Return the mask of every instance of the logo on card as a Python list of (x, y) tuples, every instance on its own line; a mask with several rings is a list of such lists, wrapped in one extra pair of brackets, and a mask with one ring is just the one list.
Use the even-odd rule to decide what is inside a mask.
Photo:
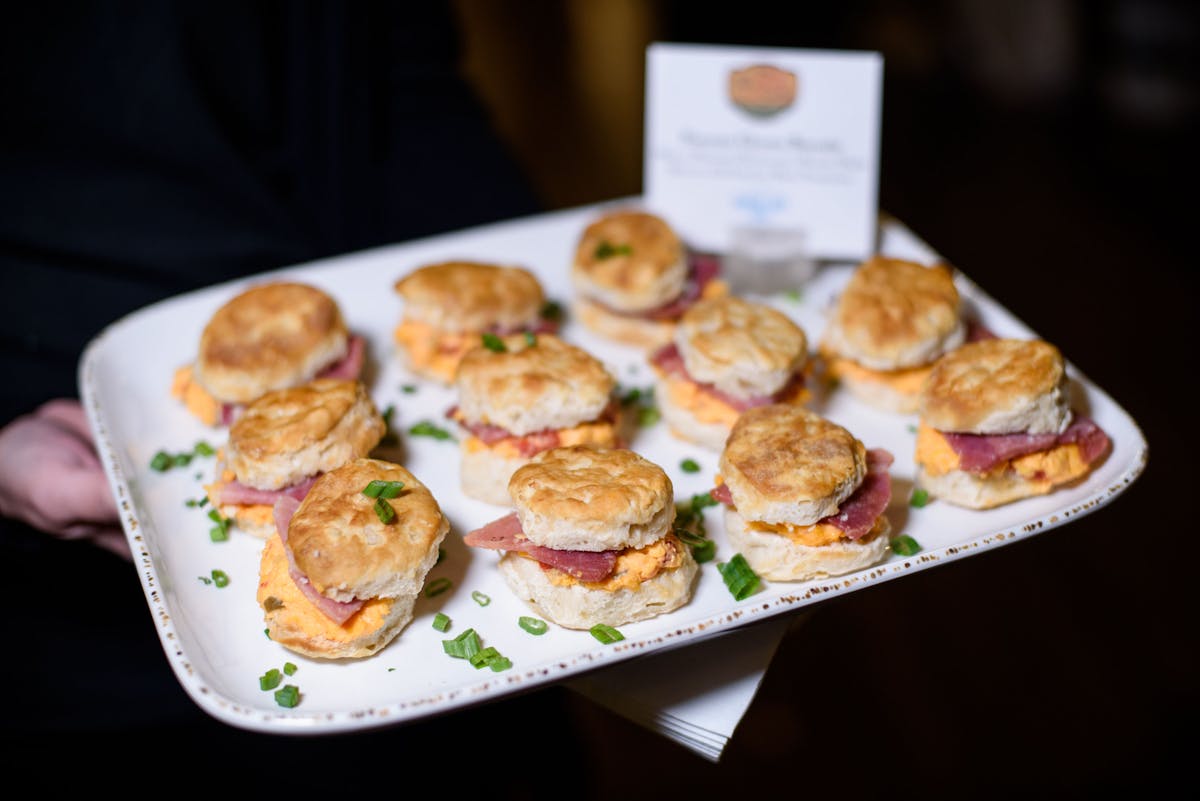
[(770, 117), (790, 107), (795, 102), (798, 92), (798, 78), (795, 73), (767, 64), (756, 64), (729, 72), (728, 97), (738, 108), (755, 117)]

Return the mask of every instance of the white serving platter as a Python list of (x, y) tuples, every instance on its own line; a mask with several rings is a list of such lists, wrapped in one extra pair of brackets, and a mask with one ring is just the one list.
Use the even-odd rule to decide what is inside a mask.
[[(1110, 396), (1067, 362), (1078, 402), (1110, 436), (1113, 446), (1105, 461), (1081, 482), (1050, 494), (986, 511), (963, 510), (941, 502), (910, 508), (915, 417), (878, 412), (835, 390), (815, 408), (849, 429), (869, 447), (885, 447), (893, 453), (892, 534), (908, 534), (923, 547), (914, 557), (892, 554), (877, 566), (845, 576), (801, 583), (766, 582), (754, 596), (736, 602), (715, 567), (732, 556), (717, 508), (706, 511), (708, 534), (717, 543), (717, 559), (703, 565), (690, 603), (669, 614), (621, 627), (625, 640), (604, 645), (587, 633), (552, 626), (543, 636), (532, 636), (517, 625), (518, 616), (535, 614), (511, 594), (495, 570), (497, 553), (468, 549), (460, 540), (467, 532), (508, 512), (466, 497), (459, 487), (457, 443), (406, 435), (409, 425), (428, 418), (453, 431), (443, 412), (455, 401), (453, 390), (422, 381), (407, 372), (395, 357), (391, 335), (403, 307), (392, 283), (410, 270), (438, 260), (467, 259), (524, 265), (539, 275), (548, 296), (567, 306), (570, 295), (568, 268), (577, 238), (588, 221), (610, 206), (638, 204), (631, 198), (500, 223), (273, 271), (174, 297), (132, 313), (107, 327), (87, 346), (78, 368), (81, 392), (166, 657), (186, 692), (201, 708), (222, 722), (247, 730), (296, 735), (348, 732), (395, 725), (496, 699), (655, 651), (679, 647), (777, 615), (792, 613), (825, 600), (1030, 537), (1100, 509), (1128, 487), (1144, 469), (1149, 449), (1137, 424)], [(322, 287), (338, 300), (351, 329), (368, 337), (367, 384), (380, 410), (394, 405), (393, 425), (403, 438), (399, 459), (432, 490), (453, 526), (443, 545), (447, 555), (428, 577), (452, 580), (450, 591), (418, 601), (413, 620), (390, 645), (369, 659), (327, 662), (302, 657), (269, 640), (255, 596), (261, 541), (234, 529), (226, 542), (211, 542), (206, 510), (186, 506), (212, 477), (213, 459), (197, 458), (188, 466), (158, 473), (149, 467), (155, 451), (190, 451), (198, 440), (223, 445), (224, 431), (202, 425), (168, 394), (172, 372), (193, 359), (202, 328), (217, 308), (250, 284), (268, 277), (292, 277)], [(712, 488), (718, 455), (676, 439), (659, 423), (639, 430), (630, 446), (665, 468), (681, 502)], [(756, 297), (792, 315), (815, 345), (830, 307), (854, 265), (824, 265), (801, 292)], [(606, 362), (624, 388), (651, 386), (653, 374), (640, 351), (602, 341), (568, 318), (561, 334)], [(1004, 336), (1037, 336), (960, 271), (959, 288), (969, 308), (991, 331)], [(441, 643), (470, 627), (512, 661), (512, 668), (497, 673), (445, 655)], [(883, 219), (880, 251), (929, 263), (938, 255), (899, 222)], [(287, 709), (259, 686), (259, 676), (288, 662), (299, 668), (284, 680), (300, 688), (300, 703)], [(430, 625), (438, 611), (451, 617), (452, 628), (444, 634)], [(217, 568), (231, 579), (224, 588), (203, 581)], [(700, 473), (685, 473), (679, 466), (688, 457), (700, 463)], [(491, 597), (486, 607), (472, 599), (473, 590)]]

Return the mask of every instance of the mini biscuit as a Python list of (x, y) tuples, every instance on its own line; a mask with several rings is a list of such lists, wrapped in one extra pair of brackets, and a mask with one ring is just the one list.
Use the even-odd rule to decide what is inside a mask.
[(466, 421), (495, 425), (519, 436), (547, 429), (569, 428), (598, 418), (611, 401), (616, 380), (603, 363), (581, 348), (548, 334), (540, 334), (531, 342), (523, 336), (510, 336), (503, 339), (507, 349), (499, 353), (479, 345), (468, 352), (460, 363), (456, 375), (459, 408)]
[[(425, 577), (437, 559), (438, 548), (450, 526), (431, 492), (403, 466), (380, 460), (360, 457), (319, 477), (291, 519), (287, 538), (297, 566), (319, 592), (337, 601), (383, 597), (412, 598), (421, 591)], [(404, 482), (400, 495), (384, 501), (396, 512), (393, 519), (384, 524), (374, 507), (377, 500), (362, 494), (365, 487), (373, 480)]]
[(291, 282), (273, 282), (252, 287), (229, 301), (214, 314), (202, 332), (194, 378), (212, 396), (224, 403), (246, 403), (269, 391), (293, 386), (313, 378), (318, 372), (346, 355), (349, 341), (348, 331), (338, 306), (332, 297), (313, 286)]
[(874, 370), (892, 370), (926, 364), (965, 341), (966, 328), (961, 316), (960, 299), (950, 266), (942, 264), (926, 267), (920, 264), (876, 255), (859, 265), (841, 293), (823, 338), (824, 348)]
[(784, 314), (773, 307), (728, 295), (699, 301), (681, 316), (674, 338), (690, 376), (698, 382), (711, 384), (721, 391), (742, 399), (773, 394), (782, 388), (807, 361), (807, 339), (801, 327)]
[(368, 454), (381, 440), (386, 432), (386, 425), (362, 383), (356, 380), (316, 379), (298, 387), (270, 392), (250, 404), (231, 427), (226, 452), (227, 463), (241, 482), (255, 488), (273, 490), (292, 485), (309, 476), (330, 471), (348, 461)]
[(451, 261), (422, 266), (395, 282), (395, 291), (404, 299), (404, 316), (449, 332), (476, 332), (496, 330), (504, 331), (529, 327), (535, 324), (545, 302), (543, 288), (534, 274), (523, 267), (463, 261)]
[(676, 321), (672, 319), (651, 319), (615, 313), (602, 304), (583, 297), (577, 296), (571, 303), (572, 316), (586, 328), (606, 339), (646, 350), (650, 350), (671, 341), (676, 328)]
[(846, 429), (805, 408), (790, 404), (774, 404), (752, 408), (742, 413), (731, 431), (719, 460), (719, 468), (737, 509), (745, 518), (772, 523), (810, 525), (834, 513), (862, 482), (867, 471), (865, 446)]
[(544, 451), (513, 473), (508, 488), (526, 537), (535, 544), (555, 549), (596, 551), (643, 547), (661, 538), (670, 529), (675, 513), (673, 483), (662, 468), (631, 450), (582, 446), (567, 446)]
[(656, 215), (638, 211), (618, 211), (604, 215), (587, 226), (578, 243), (571, 276), (578, 293), (620, 311), (631, 312), (649, 311), (678, 298), (684, 289), (688, 273), (687, 255), (682, 242), (668, 223)]
[(1032, 433), (1061, 433), (1069, 424), (1071, 416), (1064, 359), (1056, 347), (1042, 340), (990, 339), (964, 345), (938, 360), (924, 386), (920, 401), (920, 416), (926, 425), (941, 431), (992, 434), (1023, 432)]
[(799, 543), (784, 535), (768, 532), (757, 531), (747, 527), (745, 518), (736, 510), (726, 508), (724, 515), (725, 530), (732, 549), (742, 554), (754, 571), (767, 580), (780, 581), (802, 581), (821, 577), (842, 575), (875, 564), (884, 558), (889, 547), (890, 520), (881, 515), (868, 535), (856, 540), (842, 539), (829, 544), (815, 546)]

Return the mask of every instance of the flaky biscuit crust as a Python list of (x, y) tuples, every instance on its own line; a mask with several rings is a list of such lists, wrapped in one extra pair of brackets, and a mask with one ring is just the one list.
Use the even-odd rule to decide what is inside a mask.
[(782, 388), (807, 361), (807, 340), (804, 330), (784, 313), (766, 304), (756, 303), (730, 295), (699, 301), (685, 312), (675, 333), (675, 341), (682, 355), (688, 372), (696, 381), (713, 384), (721, 391), (743, 399), (772, 394)]
[(348, 346), (348, 330), (336, 301), (323, 291), (307, 284), (292, 282), (273, 282), (252, 287), (233, 298), (215, 313), (202, 332), (194, 378), (215, 398), (226, 403), (246, 403), (271, 390), (292, 386), (313, 378), (320, 370), (345, 356)]
[(631, 450), (569, 445), (538, 453), (532, 461), (516, 470), (510, 479), (508, 489), (526, 537), (535, 544), (552, 548), (596, 551), (644, 546), (661, 538), (670, 528), (675, 512), (673, 483), (661, 467)]
[(572, 270), (572, 279), (578, 292), (622, 311), (647, 311), (675, 299), (682, 293), (687, 277), (687, 255), (682, 242), (669, 224), (659, 216), (641, 211), (616, 211), (600, 217), (586, 227), (578, 243)]
[(597, 419), (610, 402), (617, 380), (600, 361), (582, 348), (548, 334), (539, 334), (532, 341), (521, 335), (502, 338), (506, 348), (503, 352), (495, 352), (481, 345), (467, 352), (458, 366), (456, 378), (460, 410), (467, 421), (496, 425), (516, 435), (525, 435), (539, 430), (566, 428)]
[(252, 402), (231, 426), (226, 451), (227, 463), (242, 483), (261, 489), (279, 489), (312, 475), (329, 471), (352, 459), (367, 455), (380, 441), (386, 432), (386, 425), (362, 383), (356, 380), (316, 379), (298, 387), (273, 391)]
[[(298, 567), (320, 593), (339, 601), (380, 597), (400, 597), (416, 594), (437, 557), (437, 548), (450, 526), (433, 495), (416, 477), (399, 464), (361, 457), (321, 476), (313, 486), (293, 516), (288, 531), (288, 542)], [(362, 491), (372, 480), (401, 481), (405, 485), (399, 496), (384, 501), (395, 511), (394, 519), (384, 524), (375, 510), (376, 499), (365, 496)]]
[(875, 255), (856, 268), (840, 295), (823, 338), (825, 347), (870, 369), (891, 370), (927, 364), (964, 341), (966, 330), (961, 315), (959, 294), (953, 280), (953, 269), (943, 263), (927, 267), (918, 263)]
[(1059, 348), (1043, 340), (993, 339), (967, 344), (939, 359), (924, 385), (919, 404), (919, 414), (926, 425), (941, 431), (989, 434), (1022, 432), (1035, 433), (1062, 432), (1070, 422), (1070, 414), (1065, 363)]
[(524, 267), (465, 261), (448, 261), (422, 266), (394, 282), (394, 288), (404, 301), (404, 315), (450, 332), (469, 332), (528, 327), (534, 325), (545, 302), (544, 291), (536, 276)]
[(775, 404), (749, 409), (740, 415), (727, 440), (719, 460), (719, 467), (738, 510), (746, 519), (798, 525), (809, 525), (830, 514), (862, 483), (867, 471), (865, 446), (845, 428), (803, 407), (791, 404)]

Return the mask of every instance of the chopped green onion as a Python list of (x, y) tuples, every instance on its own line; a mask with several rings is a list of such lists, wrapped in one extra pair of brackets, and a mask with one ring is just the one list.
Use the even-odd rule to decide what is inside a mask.
[(150, 467), (156, 471), (161, 472), (165, 471), (172, 466), (172, 459), (170, 455), (164, 451), (158, 451), (153, 457), (150, 463)]
[(401, 391), (405, 394), (414, 394), (418, 391), (418, 387), (413, 384), (406, 384), (401, 386)]
[(629, 244), (614, 245), (603, 239), (596, 247), (594, 252), (595, 258), (602, 260), (610, 258), (619, 255), (631, 255), (632, 249)]
[(471, 665), (477, 669), (481, 668), (485, 666), (495, 659), (500, 658), (500, 654), (496, 648), (490, 646), (471, 655), (468, 659)]
[(760, 582), (760, 578), (749, 566), (742, 554), (737, 553), (727, 563), (719, 563), (717, 566), (724, 582), (736, 600), (743, 600), (758, 589)]
[(706, 492), (693, 495), (690, 502), (691, 509), (694, 513), (698, 513), (705, 508), (718, 505), (719, 502), (713, 498), (710, 492)]
[(910, 506), (917, 508), (921, 508), (927, 505), (929, 501), (929, 496), (927, 491), (922, 488), (917, 488), (913, 490), (910, 499)]
[(445, 653), (455, 658), (464, 658), (469, 659), (481, 650), (481, 645), (477, 634), (473, 628), (469, 628), (451, 640), (443, 640), (442, 642)]
[(627, 406), (635, 404), (639, 401), (642, 393), (642, 390), (638, 388), (632, 388), (620, 396), (620, 402), (623, 406)]
[(538, 618), (526, 616), (522, 616), (518, 618), (518, 623), (521, 628), (532, 635), (539, 636), (545, 633), (548, 629), (548, 625), (545, 621)]
[(283, 671), (287, 676), (291, 676), (295, 674), (298, 668), (295, 664), (290, 662), (286, 662), (283, 667)]
[(493, 672), (500, 672), (512, 667), (512, 662), (507, 657), (500, 656), (490, 661), (488, 665)]
[(204, 496), (198, 500), (196, 505), (198, 508), (202, 508), (207, 504), (209, 500), (208, 496)]
[(185, 502), (185, 506), (189, 508), (195, 508), (199, 505), (199, 501), (195, 499), (187, 499)]
[(435, 615), (432, 625), (434, 629), (443, 633), (447, 631), (451, 624), (451, 619), (443, 613), (440, 612)]
[(260, 688), (263, 692), (274, 689), (282, 682), (282, 674), (278, 669), (272, 668), (259, 678)]
[(537, 337), (535, 333), (528, 330), (524, 332), (524, 338), (527, 346), (532, 347), (536, 346), (537, 342)]
[(227, 574), (223, 571), (215, 568), (211, 573), (213, 583), (219, 588), (223, 588), (229, 584), (230, 580)]
[(448, 431), (439, 427), (430, 421), (426, 420), (414, 424), (409, 430), (410, 434), (416, 436), (428, 436), (440, 440), (450, 440), (454, 439), (453, 435)]
[(802, 290), (793, 288), (795, 289), (786, 290), (784, 294), (787, 299), (793, 302), (800, 302), (803, 296)]
[(482, 343), (484, 347), (493, 352), (500, 353), (506, 352), (507, 348), (502, 338), (495, 334), (491, 333), (484, 333), (482, 336)]
[(430, 582), (425, 591), (426, 597), (434, 597), (443, 593), (451, 587), (454, 583), (448, 577), (440, 577)]
[(204, 441), (198, 441), (194, 448), (194, 455), (209, 457), (214, 455), (216, 451), (210, 444)]
[(920, 551), (921, 547), (911, 536), (905, 535), (900, 535), (890, 539), (889, 543), (893, 551), (897, 554), (903, 556), (910, 556), (914, 555)]
[(389, 523), (395, 518), (396, 514), (394, 509), (387, 501), (382, 498), (378, 498), (374, 504), (374, 509), (380, 521), (385, 524)]
[(604, 644), (610, 644), (624, 639), (623, 634), (616, 629), (606, 624), (601, 623), (593, 626), (589, 629), (590, 633), (599, 641)]
[(210, 541), (215, 542), (220, 542), (227, 541), (229, 537), (227, 527), (223, 525), (219, 525), (209, 529)]
[(552, 300), (548, 300), (541, 308), (539, 315), (542, 319), (549, 320), (560, 320), (563, 316), (563, 310), (561, 304)]
[(274, 697), (277, 704), (282, 707), (291, 708), (295, 707), (299, 701), (299, 690), (297, 686), (288, 684), (274, 693)]
[(263, 633), (264, 631), (264, 635), (269, 639), (272, 639), (269, 630), (269, 628), (264, 628)]
[(376, 498), (391, 499), (397, 497), (404, 488), (404, 482), (398, 481), (373, 480), (362, 490), (362, 494), (370, 498)]
[(648, 427), (657, 423), (660, 419), (661, 415), (658, 409), (654, 407), (643, 407), (638, 410), (638, 425), (642, 427)]
[(472, 591), (471, 596), (474, 601), (482, 607), (486, 607), (491, 601), (490, 597), (483, 593), (478, 591)]
[(698, 473), (701, 469), (700, 465), (693, 459), (689, 458), (685, 458), (680, 464), (682, 470), (687, 473)]
[(172, 466), (177, 467), (184, 467), (188, 465), (192, 458), (192, 454), (186, 453), (177, 453), (172, 458)]
[(214, 582), (210, 577), (200, 576), (197, 578), (206, 585), (210, 585)]
[(916, 425), (912, 424), (908, 424), (907, 429), (909, 433), (917, 433), (918, 429)]
[(701, 564), (709, 562), (715, 557), (716, 547), (716, 543), (711, 540), (705, 539), (700, 542), (691, 545), (692, 555), (696, 562)]

